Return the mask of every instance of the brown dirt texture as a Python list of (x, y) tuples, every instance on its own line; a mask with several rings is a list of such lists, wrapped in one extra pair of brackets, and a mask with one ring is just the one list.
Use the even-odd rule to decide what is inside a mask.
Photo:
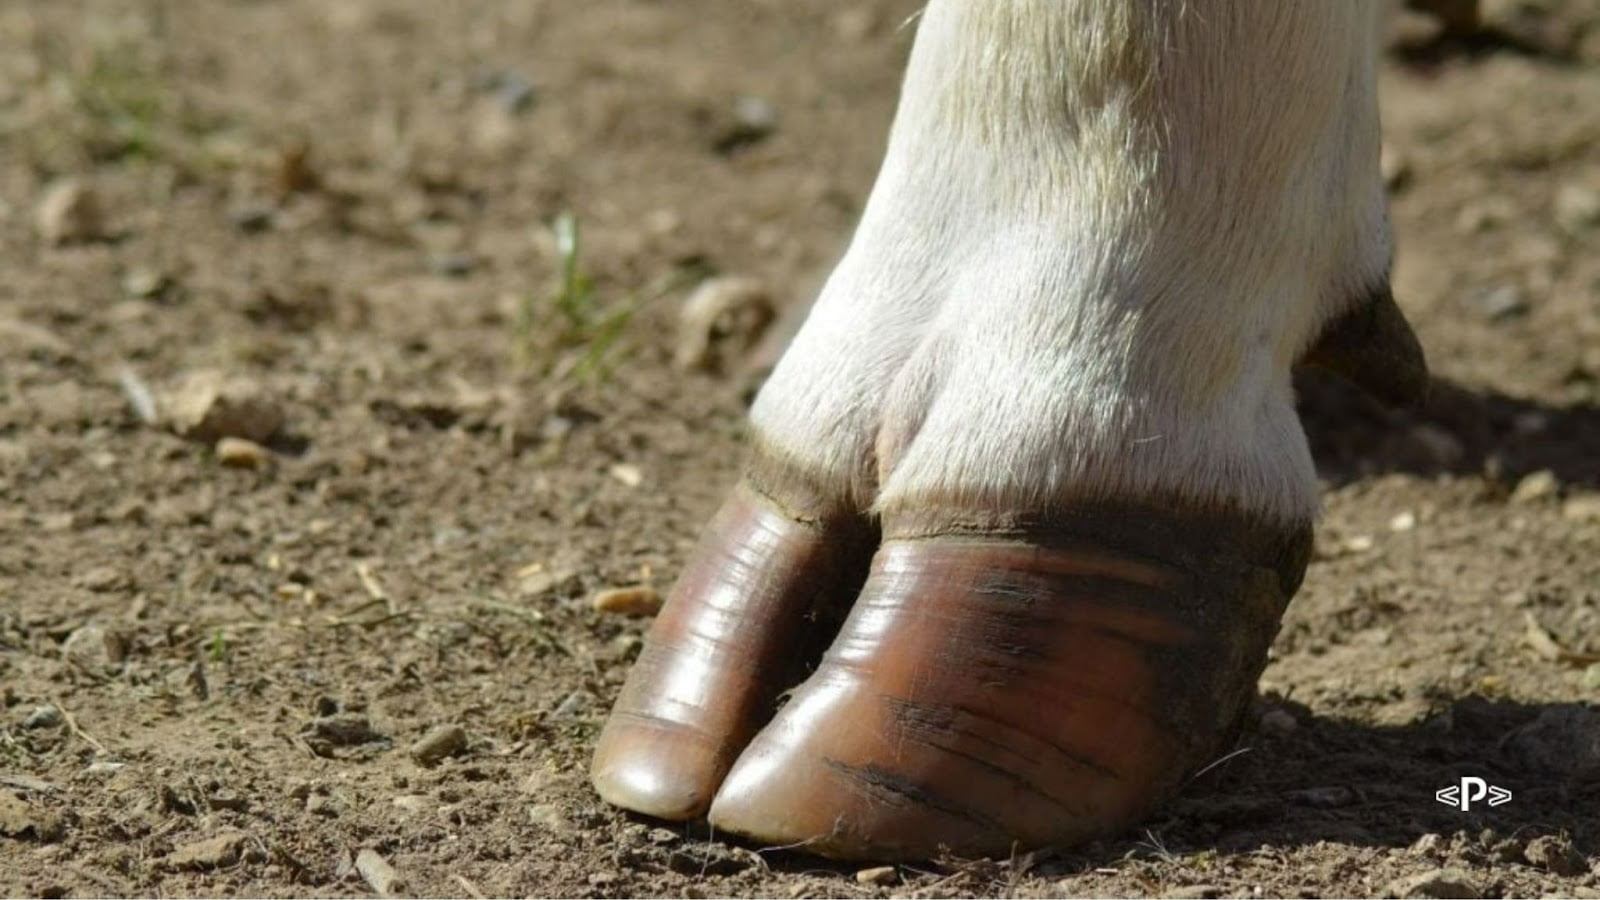
[[(988, 861), (945, 859), (875, 874), (625, 814), (599, 802), (584, 778), (589, 750), (649, 620), (596, 609), (597, 592), (636, 584), (662, 592), (740, 467), (747, 402), (771, 349), (750, 346), (771, 311), (778, 336), (839, 255), (874, 178), (911, 36), (914, 0), (522, 0), (13, 0), (0, 7), (0, 895), (1182, 896), (1600, 896), (1600, 9), (1591, 0), (1490, 2), (1488, 33), (1450, 39), (1398, 8), (1386, 24), (1382, 89), (1398, 251), (1394, 290), (1426, 345), (1438, 381), (1425, 409), (1388, 413), (1333, 380), (1304, 378), (1301, 403), (1327, 491), (1314, 562), (1285, 622), (1239, 748), (1133, 833), (1103, 844)], [(690, 289), (707, 276), (736, 277), (726, 314), (681, 332)], [(1434, 794), (1470, 775), (1513, 791), (1510, 803), (1459, 810)], [(712, 364), (684, 371), (673, 356), (698, 339)]]

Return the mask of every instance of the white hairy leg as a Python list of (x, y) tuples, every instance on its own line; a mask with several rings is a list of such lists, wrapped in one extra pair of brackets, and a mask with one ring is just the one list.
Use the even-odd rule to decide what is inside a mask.
[(1313, 4), (1015, 1), (1003, 3), (931, 3), (922, 20), (885, 162), (854, 242), (752, 410), (762, 446), (815, 477), (851, 487), (852, 497), (888, 510), (934, 495), (970, 508), (1038, 507), (1068, 500), (1162, 496), (1233, 505), (1284, 521), (1309, 521), (1317, 506), (1313, 467), (1293, 407), (1289, 371), (1326, 322), (1383, 288), (1390, 252), (1378, 158), (1371, 1)]
[(924, 11), (883, 169), (852, 245), (751, 411), (757, 446), (745, 479), (711, 525), (653, 630), (597, 747), (593, 780), (607, 800), (664, 818), (709, 817), (722, 830), (844, 857), (920, 857), (944, 847), (970, 854), (1089, 839), (1133, 822), (1219, 748), (1247, 702), (1283, 608), (1300, 583), (1317, 503), (1313, 468), (1293, 405), (1290, 368), (1307, 359), (1344, 371), (1388, 400), (1414, 398), (1426, 379), (1419, 350), (1386, 291), (1389, 243), (1378, 163), (1372, 0), (1166, 2), (1162, 0), (934, 0)]

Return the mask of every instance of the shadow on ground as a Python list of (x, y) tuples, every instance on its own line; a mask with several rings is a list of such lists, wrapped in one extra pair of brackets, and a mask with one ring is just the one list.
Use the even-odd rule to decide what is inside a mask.
[(1307, 371), (1296, 376), (1301, 415), (1321, 476), (1336, 487), (1380, 474), (1484, 476), (1491, 486), (1511, 488), (1522, 475), (1549, 469), (1562, 483), (1600, 488), (1600, 407), (1592, 405), (1551, 406), (1492, 392), (1474, 391), (1444, 380), (1434, 380), (1427, 403), (1417, 411), (1388, 411), (1342, 380), (1322, 373)]
[[(1600, 849), (1600, 710), (1577, 704), (1534, 705), (1472, 697), (1438, 700), (1433, 714), (1413, 724), (1388, 727), (1314, 715), (1299, 705), (1280, 701), (1280, 709), (1293, 710), (1297, 725), (1284, 734), (1247, 733), (1230, 756), (1192, 781), (1173, 803), (1124, 837), (1066, 851), (1041, 850), (1001, 864), (944, 859), (929, 864), (933, 871), (967, 872), (998, 884), (1029, 871), (1052, 878), (1083, 873), (1132, 857), (1171, 857), (1211, 851), (1242, 855), (1265, 848), (1284, 853), (1325, 843), (1378, 848), (1413, 848), (1428, 835), (1436, 835), (1437, 852), (1465, 862), (1509, 862), (1537, 837), (1556, 836), (1582, 858)], [(848, 872), (860, 866), (833, 863), (787, 849), (748, 847), (771, 869), (791, 873)], [(1465, 810), (1440, 802), (1435, 793), (1470, 776), (1511, 792), (1510, 800), (1494, 807), (1478, 801)], [(725, 841), (701, 823), (684, 826), (691, 839)]]

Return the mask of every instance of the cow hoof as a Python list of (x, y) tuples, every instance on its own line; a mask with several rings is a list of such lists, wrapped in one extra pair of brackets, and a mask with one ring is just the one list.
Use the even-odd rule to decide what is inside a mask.
[(702, 817), (737, 754), (772, 713), (777, 695), (803, 676), (803, 667), (814, 660), (858, 588), (874, 541), (863, 524), (846, 516), (803, 520), (743, 484), (716, 515), (655, 622), (600, 737), (591, 767), (592, 782), (605, 801), (661, 819), (684, 820)]
[(1005, 855), (1019, 848), (1067, 845), (1114, 833), (1137, 820), (1223, 750), (1250, 699), (1283, 610), (1300, 581), (1309, 552), (1309, 529), (1257, 524), (1236, 514), (1101, 504), (1031, 522), (975, 531), (885, 521), (887, 532), (853, 607), (821, 661), (765, 727), (780, 693), (798, 680), (809, 653), (797, 635), (832, 632), (811, 613), (848, 590), (859, 545), (829, 553), (826, 528), (803, 527), (742, 489), (724, 509), (655, 628), (602, 739), (593, 774), (606, 800), (668, 819), (708, 814), (713, 827), (757, 841), (840, 858), (919, 859), (949, 852), (964, 856)]

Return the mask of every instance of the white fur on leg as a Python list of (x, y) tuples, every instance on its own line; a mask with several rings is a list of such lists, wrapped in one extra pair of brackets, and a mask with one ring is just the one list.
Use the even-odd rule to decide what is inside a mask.
[(965, 509), (1043, 510), (1076, 499), (1176, 498), (1233, 505), (1283, 522), (1307, 521), (1317, 510), (1313, 467), (1293, 405), (1289, 369), (1323, 325), (1382, 283), (1390, 252), (1378, 162), (1373, 1), (1355, 0), (1169, 2), (1165, 0), (933, 0), (923, 15), (882, 171), (852, 245), (751, 413), (762, 443), (853, 499), (889, 512), (928, 500)]

